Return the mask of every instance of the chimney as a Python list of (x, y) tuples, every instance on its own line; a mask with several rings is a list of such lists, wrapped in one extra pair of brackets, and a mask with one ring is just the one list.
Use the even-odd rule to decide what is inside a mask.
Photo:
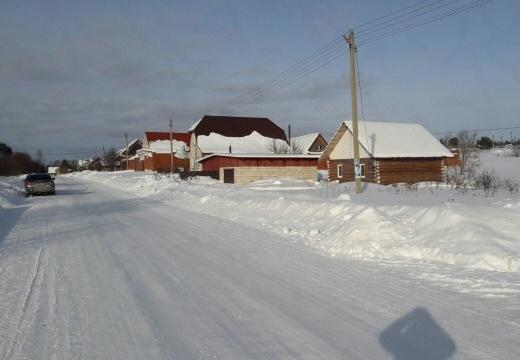
[(291, 140), (291, 126), (289, 123), (288, 128), (288, 141), (290, 144)]
[(233, 153), (232, 152), (232, 148), (230, 144), (229, 146), (229, 154)]

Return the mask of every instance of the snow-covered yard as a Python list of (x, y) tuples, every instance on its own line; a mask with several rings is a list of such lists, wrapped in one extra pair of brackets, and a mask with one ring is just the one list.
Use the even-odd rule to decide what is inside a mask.
[(448, 188), (425, 184), (417, 188), (368, 185), (362, 195), (354, 195), (351, 185), (303, 182), (294, 180), (280, 181), (265, 181), (241, 187), (219, 183), (210, 179), (198, 179), (190, 181), (180, 181), (176, 178), (148, 173), (110, 173), (82, 172), (70, 176), (102, 183), (111, 187), (131, 192), (143, 197), (150, 197), (195, 211), (241, 222), (281, 234), (289, 241), (301, 242), (331, 256), (352, 257), (365, 260), (406, 261), (425, 261), (435, 263), (444, 263), (471, 268), (510, 272), (520, 272), (520, 197), (518, 193), (499, 192), (491, 198), (477, 191), (462, 193)]
[(294, 181), (266, 181), (242, 187), (220, 184), (205, 178), (187, 181), (152, 174), (128, 172), (112, 173), (85, 172), (57, 178), (57, 196), (26, 198), (19, 196), (21, 178), (0, 178), (0, 358), (91, 359), (234, 359), (375, 359), (410, 358), (513, 359), (520, 350), (520, 281), (518, 277), (518, 194), (499, 193), (493, 197), (434, 188), (411, 189), (369, 186), (361, 196), (354, 196), (346, 187)]

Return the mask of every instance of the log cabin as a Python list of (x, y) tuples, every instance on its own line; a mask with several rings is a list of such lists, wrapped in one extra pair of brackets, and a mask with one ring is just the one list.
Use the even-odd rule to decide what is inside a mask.
[[(360, 122), (358, 129), (358, 136), (360, 147), (360, 157), (362, 181), (381, 184), (412, 183), (427, 181), (433, 181), (438, 182), (443, 180), (446, 160), (454, 155), (420, 124), (406, 123), (371, 122)], [(320, 158), (320, 164), (326, 164), (329, 181), (337, 181), (341, 182), (354, 181), (353, 139), (352, 125), (351, 121), (344, 121), (340, 126), (323, 152)]]

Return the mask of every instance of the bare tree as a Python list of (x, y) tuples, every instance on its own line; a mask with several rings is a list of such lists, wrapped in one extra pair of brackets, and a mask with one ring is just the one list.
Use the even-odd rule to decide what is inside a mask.
[(516, 157), (520, 157), (520, 145), (512, 145), (512, 156)]
[(446, 172), (446, 180), (452, 185), (458, 188), (465, 188), (469, 185), (474, 182), (480, 163), (478, 149), (476, 145), (476, 133), (471, 133), (466, 130), (462, 130), (457, 133), (459, 157), (459, 166), (453, 170)]
[(39, 148), (36, 152), (35, 157), (35, 161), (43, 165), (44, 163), (43, 151), (40, 149)]
[(288, 152), (288, 143), (280, 139), (272, 138), (268, 141), (267, 145), (267, 149), (271, 152), (275, 154), (287, 154)]
[(303, 150), (301, 146), (298, 141), (292, 140), (289, 143), (285, 141), (278, 139), (273, 138), (268, 141), (267, 149), (275, 154), (302, 154)]
[(303, 149), (299, 142), (293, 139), (291, 139), (290, 142), (290, 151), (288, 151), (292, 154), (303, 154)]
[(106, 151), (104, 155), (103, 160), (104, 167), (110, 171), (113, 171), (115, 167), (116, 163), (116, 156), (117, 150), (112, 147)]

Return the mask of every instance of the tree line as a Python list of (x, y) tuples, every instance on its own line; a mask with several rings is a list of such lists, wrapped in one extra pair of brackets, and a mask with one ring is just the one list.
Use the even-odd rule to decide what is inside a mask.
[[(0, 142), (0, 176), (11, 176), (23, 174), (47, 172), (47, 169), (44, 163), (41, 150), (37, 151), (35, 158), (33, 159), (30, 154), (23, 152), (14, 152), (11, 147), (5, 143)], [(56, 166), (60, 168), (60, 173), (65, 173), (75, 169), (76, 164), (74, 162), (64, 159), (62, 160), (57, 160), (48, 165), (52, 166)]]

